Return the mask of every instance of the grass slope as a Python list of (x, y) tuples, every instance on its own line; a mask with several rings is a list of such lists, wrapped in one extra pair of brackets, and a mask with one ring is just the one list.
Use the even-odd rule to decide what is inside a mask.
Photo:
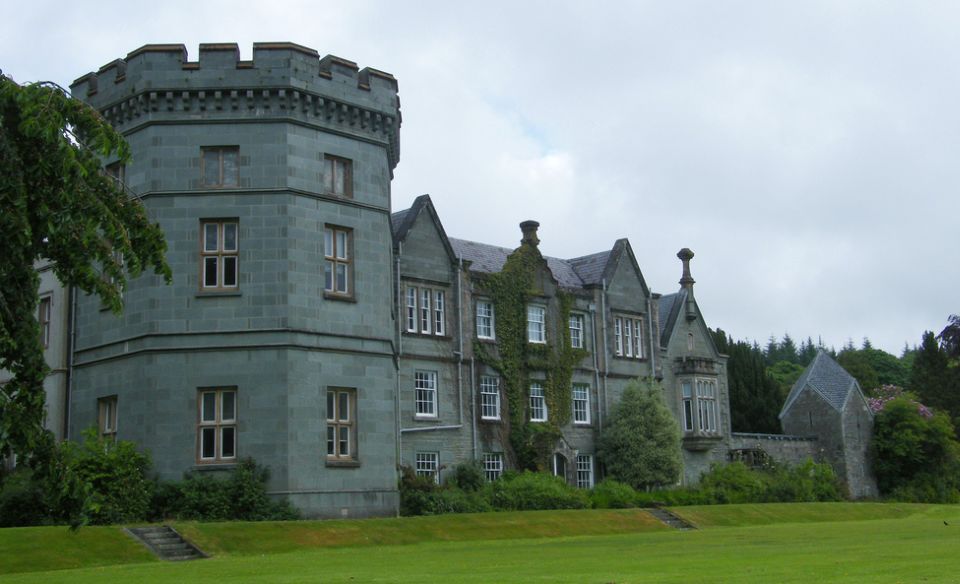
[(0, 529), (0, 574), (37, 570), (61, 570), (82, 567), (158, 561), (147, 549), (116, 527), (85, 527), (73, 533), (66, 526), (51, 527), (8, 528)]
[[(799, 582), (955, 582), (960, 571), (960, 506), (854, 504), (802, 505), (742, 505), (678, 509), (705, 528), (691, 533), (659, 529), (609, 535), (544, 538), (580, 524), (594, 524), (582, 529), (603, 530), (597, 526), (613, 520), (615, 529), (638, 511), (594, 511), (491, 514), (351, 522), (300, 522), (289, 524), (189, 524), (225, 551), (214, 559), (183, 563), (143, 563), (62, 571), (9, 574), (0, 581), (98, 583), (106, 581), (183, 582), (221, 581), (242, 582), (557, 582), (732, 582), (742, 583)], [(0, 557), (6, 556), (7, 530), (0, 530)], [(346, 547), (336, 547), (340, 535), (355, 542)], [(368, 542), (352, 528), (373, 533)], [(48, 545), (35, 537), (35, 545)]]

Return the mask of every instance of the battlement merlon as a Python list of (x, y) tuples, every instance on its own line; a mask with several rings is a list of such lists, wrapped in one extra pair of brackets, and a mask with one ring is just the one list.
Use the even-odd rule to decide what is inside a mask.
[(299, 118), (370, 139), (387, 142), (393, 167), (399, 161), (399, 130), (401, 118), (397, 79), (392, 75), (370, 67), (361, 69), (354, 62), (331, 55), (322, 57), (313, 49), (289, 42), (253, 43), (253, 60), (241, 60), (237, 43), (200, 44), (198, 61), (189, 61), (186, 48), (183, 44), (156, 44), (144, 46), (77, 79), (70, 87), (73, 95), (91, 104), (121, 131), (167, 118), (183, 119), (183, 113), (204, 111), (208, 119), (286, 117)]

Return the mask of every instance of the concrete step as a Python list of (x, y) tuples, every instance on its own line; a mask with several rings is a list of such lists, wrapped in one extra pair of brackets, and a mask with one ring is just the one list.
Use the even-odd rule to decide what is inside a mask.
[(161, 559), (171, 561), (183, 561), (208, 557), (204, 553), (169, 526), (151, 526), (153, 527), (134, 528), (124, 529), (128, 534), (139, 541)]
[(668, 526), (680, 530), (692, 530), (696, 529), (696, 526), (668, 510), (661, 508), (648, 508), (646, 511)]

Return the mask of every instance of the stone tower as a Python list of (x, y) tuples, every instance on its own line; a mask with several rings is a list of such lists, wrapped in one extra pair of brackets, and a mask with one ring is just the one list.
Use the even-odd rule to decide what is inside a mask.
[(127, 167), (108, 166), (144, 204), (166, 233), (174, 282), (166, 287), (156, 275), (145, 275), (129, 283), (122, 317), (103, 310), (96, 298), (80, 298), (76, 310), (75, 377), (71, 398), (70, 435), (92, 426), (148, 447), (161, 478), (178, 480), (185, 471), (219, 472), (248, 456), (271, 469), (270, 492), (286, 497), (310, 516), (392, 515), (397, 507), (396, 369), (393, 346), (394, 334), (390, 183), (399, 155), (400, 105), (394, 76), (290, 43), (257, 43), (251, 61), (242, 61), (236, 44), (201, 44), (197, 61), (189, 61), (183, 45), (147, 45), (73, 82), (72, 93), (97, 108), (129, 141), (133, 159)]

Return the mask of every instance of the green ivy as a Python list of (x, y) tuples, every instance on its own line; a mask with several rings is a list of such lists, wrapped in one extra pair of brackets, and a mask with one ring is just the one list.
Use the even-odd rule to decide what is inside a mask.
[[(550, 455), (561, 434), (561, 427), (568, 422), (571, 414), (571, 383), (574, 366), (588, 354), (585, 349), (572, 349), (566, 329), (574, 299), (571, 294), (558, 290), (556, 296), (559, 306), (557, 343), (532, 344), (527, 341), (527, 306), (532, 299), (545, 296), (543, 279), (549, 273), (542, 255), (534, 245), (524, 243), (509, 256), (502, 270), (481, 280), (478, 285), (495, 306), (497, 348), (496, 353), (480, 342), (475, 342), (475, 352), (480, 360), (500, 373), (507, 414), (499, 428), (501, 443), (510, 448), (508, 454), (517, 469), (544, 470), (549, 466)], [(530, 376), (532, 372), (545, 373), (544, 391), (549, 421), (530, 423), (528, 414)]]

